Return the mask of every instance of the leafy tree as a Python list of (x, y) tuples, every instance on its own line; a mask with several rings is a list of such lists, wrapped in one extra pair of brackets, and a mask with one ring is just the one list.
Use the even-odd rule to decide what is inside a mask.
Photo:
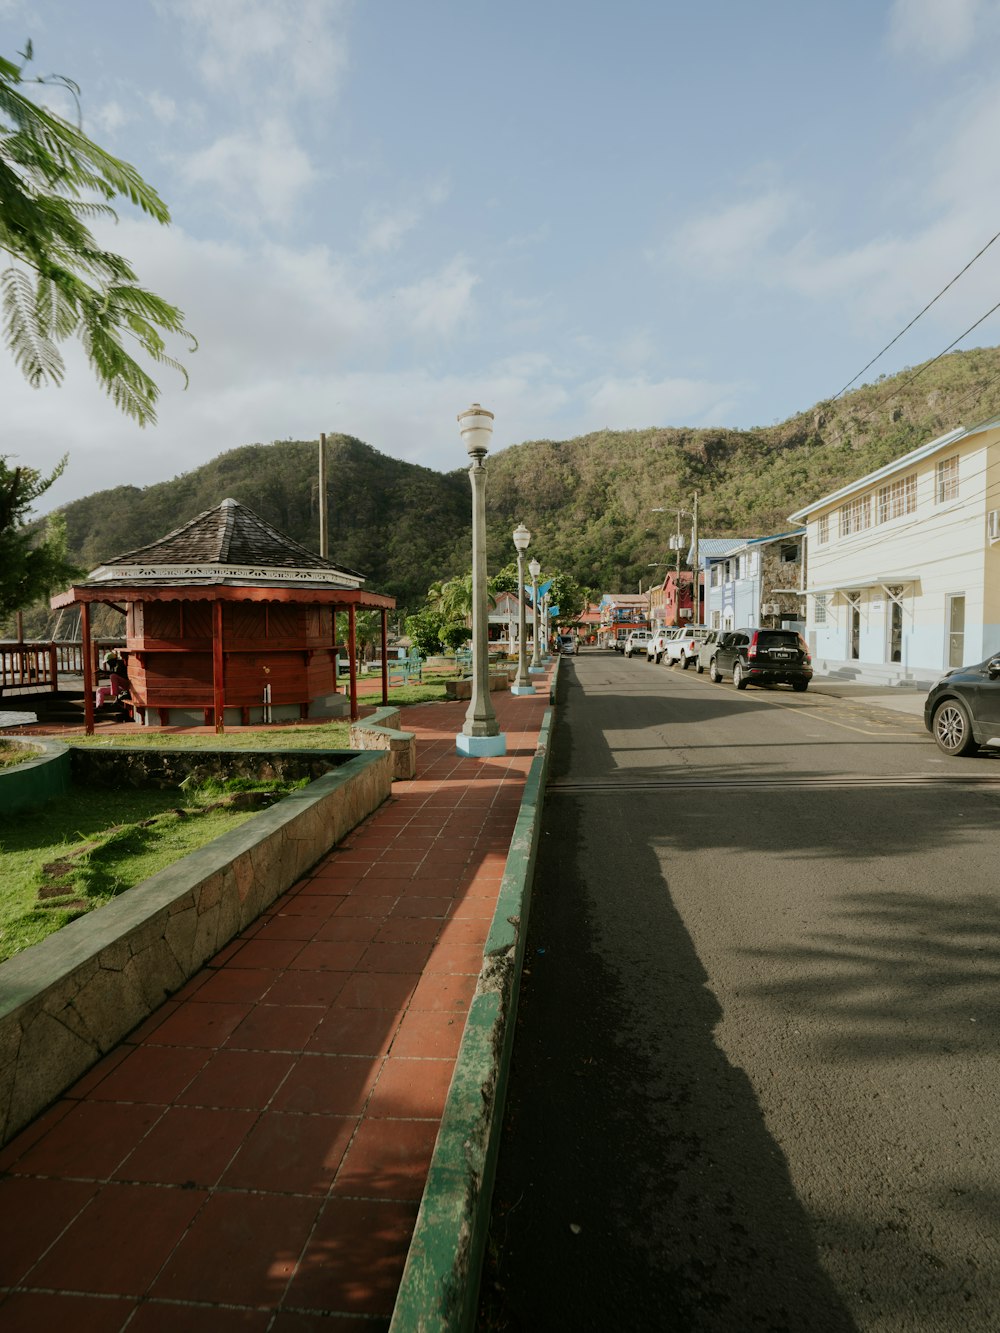
[(472, 630), (467, 624), (455, 622), (446, 625), (439, 631), (439, 638), (442, 645), (456, 653), (463, 645), (472, 639)]
[(59, 515), (49, 518), (44, 535), (29, 523), (29, 512), (33, 504), (56, 480), (65, 466), (65, 457), (50, 476), (44, 477), (37, 470), (26, 467), (9, 467), (5, 457), (0, 455), (0, 617), (26, 607), (49, 594), (52, 588), (70, 582), (82, 573), (67, 557), (65, 520)]
[(442, 646), (439, 635), (444, 623), (440, 614), (430, 608), (426, 608), (406, 618), (405, 631), (422, 657), (426, 657), (439, 653)]
[(494, 596), (504, 593), (516, 594), (518, 590), (518, 570), (516, 561), (507, 565), (491, 578), (490, 585)]
[[(25, 96), (23, 70), (33, 55), (29, 42), (20, 66), (0, 56), (0, 248), (14, 261), (0, 273), (4, 337), (15, 361), (32, 387), (61, 383), (66, 369), (57, 344), (77, 335), (98, 379), (120, 409), (143, 425), (154, 422), (158, 386), (124, 347), (127, 338), (157, 364), (170, 365), (188, 379), (179, 363), (167, 355), (162, 331), (187, 335), (180, 310), (139, 285), (135, 272), (123, 257), (100, 248), (83, 220), (97, 216), (117, 217), (107, 201), (123, 196), (161, 224), (169, 223), (169, 212), (158, 196), (133, 167), (107, 153), (72, 124)], [(78, 99), (80, 89), (63, 75), (26, 81), (58, 84)]]
[(361, 609), (356, 612), (355, 623), (356, 644), (359, 663), (376, 655), (374, 650), (377, 646), (380, 652), (381, 644), (381, 615), (378, 611)]

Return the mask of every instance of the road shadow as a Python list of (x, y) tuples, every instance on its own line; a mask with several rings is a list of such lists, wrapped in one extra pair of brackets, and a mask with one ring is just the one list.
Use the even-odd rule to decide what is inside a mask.
[[(721, 1011), (663, 875), (630, 795), (571, 795), (547, 803), (535, 880), (523, 989), (482, 1291), (480, 1330), (663, 1330), (790, 1333), (847, 1333), (857, 1327), (820, 1263), (812, 1223), (793, 1186), (785, 1156), (769, 1132), (751, 1081), (725, 1055), (714, 1038)], [(571, 719), (562, 713), (554, 730), (553, 777), (565, 777), (571, 768)]]

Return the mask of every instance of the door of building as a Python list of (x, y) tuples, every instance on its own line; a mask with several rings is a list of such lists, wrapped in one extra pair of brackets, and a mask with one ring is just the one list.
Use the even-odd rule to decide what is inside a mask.
[(948, 657), (947, 666), (952, 667), (961, 667), (964, 662), (965, 596), (961, 595), (953, 595), (948, 597)]
[(900, 663), (902, 659), (902, 637), (903, 617), (902, 606), (898, 600), (891, 599), (888, 606), (887, 629), (887, 660), (891, 663)]

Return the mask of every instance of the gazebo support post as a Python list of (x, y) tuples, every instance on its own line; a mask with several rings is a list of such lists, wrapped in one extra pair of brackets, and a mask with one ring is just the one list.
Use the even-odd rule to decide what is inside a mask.
[(213, 610), (213, 700), (214, 724), (216, 733), (224, 733), (224, 710), (225, 704), (224, 681), (223, 620), (223, 605), (220, 599), (212, 602)]
[(348, 608), (348, 640), (349, 662), (350, 704), (350, 721), (357, 721), (359, 717), (358, 698), (357, 665), (356, 607), (352, 602)]
[(90, 735), (94, 734), (95, 697), (94, 692), (94, 680), (89, 603), (81, 602), (81, 624), (85, 734)]
[(382, 702), (383, 706), (388, 704), (389, 673), (388, 660), (387, 615), (387, 611), (383, 608), (380, 613), (381, 621), (381, 651), (382, 673)]

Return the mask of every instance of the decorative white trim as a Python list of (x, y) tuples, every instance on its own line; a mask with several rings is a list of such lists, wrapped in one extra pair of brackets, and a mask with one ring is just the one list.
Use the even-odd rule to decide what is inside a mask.
[(88, 582), (114, 582), (148, 580), (153, 582), (165, 580), (236, 579), (247, 583), (262, 582), (307, 583), (357, 589), (364, 580), (339, 570), (300, 569), (284, 567), (236, 566), (208, 562), (203, 564), (133, 565), (101, 566), (88, 576)]

